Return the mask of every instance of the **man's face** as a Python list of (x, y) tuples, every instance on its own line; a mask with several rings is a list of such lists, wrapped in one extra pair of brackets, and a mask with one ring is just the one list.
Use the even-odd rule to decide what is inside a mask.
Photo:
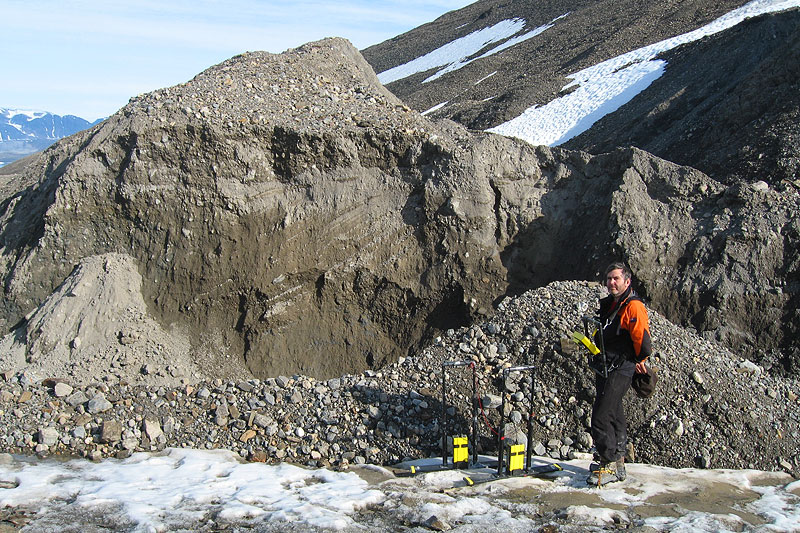
[(620, 297), (627, 289), (632, 281), (624, 278), (622, 269), (614, 269), (607, 274), (606, 285), (608, 291), (615, 299)]

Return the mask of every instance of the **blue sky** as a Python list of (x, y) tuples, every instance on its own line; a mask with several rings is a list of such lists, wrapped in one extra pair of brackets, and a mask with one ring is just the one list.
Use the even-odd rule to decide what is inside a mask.
[(447, 12), (468, 5), (472, 1), (444, 0), (301, 1), (297, 2), (266, 0), (145, 0), (141, 1), (23, 0), (3, 0), (0, 18), (0, 49), (4, 50), (0, 79), (0, 107), (49, 111), (58, 114), (72, 114), (91, 120), (109, 115), (125, 105), (131, 96), (187, 81), (203, 70), (245, 51), (264, 50), (275, 53), (329, 36), (346, 37), (359, 49), (378, 43), (430, 21)]

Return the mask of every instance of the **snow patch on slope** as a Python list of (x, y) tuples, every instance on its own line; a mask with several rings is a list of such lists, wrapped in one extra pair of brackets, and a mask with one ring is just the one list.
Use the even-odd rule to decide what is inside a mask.
[(535, 145), (559, 145), (589, 129), (600, 118), (615, 111), (635, 97), (663, 74), (667, 62), (656, 59), (659, 54), (680, 46), (731, 28), (746, 19), (769, 13), (781, 11), (800, 6), (800, 0), (754, 0), (698, 29), (618, 56), (568, 76), (573, 81), (564, 87), (561, 91), (573, 91), (542, 106), (535, 105), (524, 111), (522, 115), (488, 130), (493, 133), (519, 138)]
[[(423, 83), (435, 80), (447, 73), (457, 70), (477, 60), (493, 55), (538, 35), (553, 26), (555, 22), (567, 15), (562, 15), (549, 23), (522, 34), (516, 35), (524, 30), (526, 21), (519, 18), (504, 20), (492, 26), (478, 30), (445, 45), (427, 54), (402, 65), (397, 66), (378, 74), (379, 81), (385, 85), (418, 73), (426, 72), (433, 69), (440, 68), (437, 72), (425, 79)], [(487, 47), (499, 42), (503, 43), (490, 49), (478, 57), (470, 58)]]

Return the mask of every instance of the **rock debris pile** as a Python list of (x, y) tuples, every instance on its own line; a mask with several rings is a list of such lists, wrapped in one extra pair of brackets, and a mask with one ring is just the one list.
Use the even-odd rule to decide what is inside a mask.
[[(323, 380), (300, 375), (233, 381), (215, 380), (177, 386), (78, 383), (51, 377), (40, 381), (29, 375), (6, 373), (0, 387), (0, 447), (11, 452), (80, 455), (94, 459), (173, 447), (227, 448), (252, 461), (290, 461), (306, 465), (339, 467), (363, 463), (392, 464), (407, 458), (437, 455), (440, 451), (441, 393), (441, 364), (446, 361), (473, 361), (484, 415), (477, 441), (481, 452), (492, 453), (499, 415), (501, 377), (506, 367), (534, 364), (533, 452), (561, 460), (592, 449), (588, 428), (594, 379), (583, 354), (568, 337), (580, 326), (580, 317), (593, 310), (601, 290), (597, 284), (582, 282), (557, 282), (501, 303), (495, 316), (485, 323), (449, 331), (425, 349), (381, 370)], [(630, 430), (630, 454), (634, 460), (676, 467), (753, 468), (797, 472), (800, 465), (800, 383), (793, 379), (779, 378), (651, 312), (651, 326), (656, 353), (652, 363), (662, 375), (656, 396), (646, 401), (629, 394), (626, 401)], [(451, 373), (447, 403), (448, 433), (469, 434), (472, 378), (470, 367)], [(531, 382), (520, 372), (521, 379), (508, 381), (506, 435), (523, 441)]]
[[(431, 329), (463, 324), (474, 311), (487, 308), (505, 286), (495, 236), (494, 198), (487, 174), (495, 158), (507, 153), (502, 140), (489, 143), (488, 161), (475, 169), (474, 139), (463, 128), (437, 126), (409, 109), (383, 87), (358, 52), (343, 39), (329, 39), (280, 54), (248, 53), (204, 71), (188, 83), (140, 96), (98, 127), (62, 141), (23, 168), (3, 168), (2, 191), (7, 207), (1, 216), (0, 270), (6, 283), (0, 313), (0, 323), (33, 363), (55, 349), (76, 359), (93, 355), (87, 345), (71, 343), (80, 333), (66, 329), (58, 347), (29, 319), (85, 259), (109, 254), (128, 255), (141, 278), (140, 293), (148, 313), (174, 340), (178, 352), (188, 343), (206, 378), (239, 376), (213, 374), (231, 366), (216, 364), (231, 359), (259, 378), (299, 372), (324, 378), (378, 367), (416, 348)], [(12, 368), (5, 360), (0, 370)]]
[[(632, 453), (637, 460), (672, 466), (798, 468), (796, 314), (800, 194), (762, 182), (727, 186), (690, 167), (682, 167), (632, 147), (598, 155), (532, 145), (423, 118), (385, 90), (359, 53), (343, 39), (330, 39), (281, 54), (246, 53), (207, 70), (186, 84), (140, 96), (97, 128), (61, 141), (36, 158), (0, 170), (0, 272), (4, 285), (0, 324), (7, 333), (0, 343), (0, 448), (10, 451), (74, 454), (97, 458), (174, 446), (230, 448), (248, 459), (339, 466), (363, 462), (387, 464), (439, 451), (442, 362), (469, 361), (454, 372), (446, 406), (449, 433), (469, 432), (472, 383), (479, 385), (483, 411), (477, 447), (491, 454), (505, 396), (506, 434), (519, 441), (529, 412), (534, 412), (535, 453), (560, 458), (592, 449), (588, 430), (593, 378), (569, 337), (596, 300), (598, 287), (582, 282), (550, 282), (593, 279), (596, 268), (613, 259), (626, 259), (653, 311), (653, 332), (663, 384), (653, 400), (630, 400)], [(515, 373), (502, 385), (503, 369), (529, 363), (536, 374)], [(672, 325), (663, 316), (683, 325), (694, 324), (702, 335)]]
[[(140, 96), (96, 128), (64, 140), (24, 165), (1, 169), (0, 270), (4, 284), (0, 324), (8, 332), (0, 371), (35, 369), (47, 358), (70, 359), (70, 378), (91, 371), (79, 362), (100, 350), (108, 354), (103, 373), (133, 383), (138, 363), (125, 364), (134, 348), (152, 361), (153, 374), (164, 379), (258, 379), (297, 373), (324, 379), (381, 367), (417, 350), (439, 332), (488, 317), (497, 299), (554, 281), (555, 268), (562, 279), (592, 279), (596, 266), (618, 258), (628, 261), (653, 307), (678, 324), (689, 324), (757, 362), (794, 373), (798, 362), (795, 270), (800, 233), (797, 190), (778, 190), (764, 182), (727, 187), (692, 168), (679, 166), (632, 147), (594, 156), (470, 131), (447, 121), (434, 123), (414, 112), (384, 88), (358, 51), (343, 39), (328, 39), (279, 54), (247, 53), (210, 68), (186, 83)], [(66, 285), (102, 287), (103, 270), (89, 266), (117, 255), (138, 294), (118, 293), (133, 304), (112, 312), (96, 311), (84, 300), (93, 293), (65, 290)], [(165, 361), (190, 354), (195, 366), (186, 376), (177, 376)], [(135, 308), (133, 328), (122, 325), (128, 307)], [(752, 272), (760, 272), (769, 283), (752, 284)], [(87, 310), (82, 316), (66, 311), (74, 308)]]
[[(629, 210), (617, 226), (603, 227), (614, 234), (621, 228), (636, 228), (622, 247), (653, 306), (675, 323), (691, 326), (764, 366), (781, 366), (796, 374), (800, 368), (800, 327), (796, 275), (798, 268), (798, 193), (800, 186), (800, 39), (797, 32), (800, 11), (785, 4), (780, 11), (750, 18), (729, 29), (660, 54), (666, 69), (646, 89), (560, 147), (599, 155), (632, 145), (666, 160), (702, 171), (711, 181), (700, 186), (718, 191), (695, 200), (681, 212), (668, 205), (646, 213), (641, 199), (624, 198), (618, 208)], [(433, 55), (448, 43), (460, 42), (469, 47), (468, 35), (514, 21), (524, 27), (516, 37), (541, 27), (547, 29), (496, 54), (484, 54), (478, 59), (432, 68), (386, 84), (388, 88), (410, 106), (432, 118), (448, 118), (473, 129), (485, 130), (520, 116), (529, 108), (551, 105), (574, 90), (574, 74), (613, 58), (696, 30), (746, 5), (748, 10), (756, 4), (738, 1), (645, 4), (627, 0), (601, 1), (568, 5), (556, 0), (531, 3), (484, 0), (446, 14), (436, 20), (362, 51), (378, 73)], [(660, 201), (666, 190), (649, 182), (645, 202)], [(590, 276), (564, 276), (568, 279), (590, 279)], [(794, 204), (784, 212), (780, 203)]]

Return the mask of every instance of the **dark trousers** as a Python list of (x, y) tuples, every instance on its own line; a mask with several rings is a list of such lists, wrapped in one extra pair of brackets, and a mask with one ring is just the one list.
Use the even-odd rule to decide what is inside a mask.
[(594, 444), (601, 461), (606, 462), (613, 462), (625, 456), (627, 441), (627, 424), (623, 406), (623, 397), (630, 387), (635, 364), (626, 361), (619, 369), (612, 371), (605, 379), (599, 373), (596, 377), (596, 388), (597, 394), (593, 406), (591, 425), (591, 432)]

